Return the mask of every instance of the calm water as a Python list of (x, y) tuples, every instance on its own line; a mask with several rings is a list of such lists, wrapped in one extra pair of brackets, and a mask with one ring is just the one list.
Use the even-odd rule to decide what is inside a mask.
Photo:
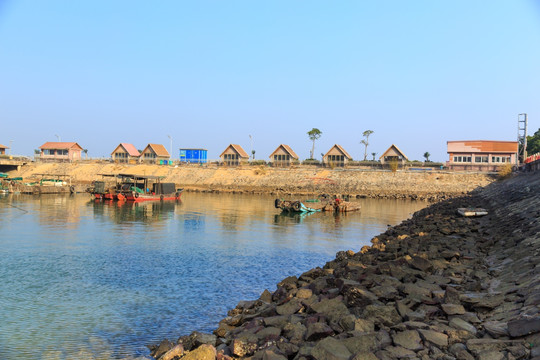
[(240, 301), (258, 298), (264, 289), (275, 290), (275, 284), (286, 276), (297, 275), (333, 259), (337, 251), (350, 249), (357, 251), (375, 235), (408, 217), (427, 203), (383, 200), (361, 200), (362, 212), (336, 216), (322, 212), (302, 217), (282, 216), (273, 206), (273, 198), (264, 196), (198, 194), (186, 193), (182, 202), (149, 203), (141, 205), (93, 202), (85, 193), (74, 196), (1, 196), (0, 204), (0, 359), (42, 359), (116, 358), (148, 356), (147, 346), (164, 338), (176, 339), (195, 330), (208, 332), (216, 328), (220, 319)]

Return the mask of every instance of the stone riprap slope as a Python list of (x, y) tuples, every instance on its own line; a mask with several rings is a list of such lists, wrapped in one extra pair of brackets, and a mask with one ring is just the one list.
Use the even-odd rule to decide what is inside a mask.
[[(438, 203), (417, 213), (413, 217), (372, 240), (372, 246), (363, 248), (360, 252), (343, 251), (322, 268), (315, 268), (299, 276), (284, 279), (273, 292), (265, 291), (258, 300), (242, 302), (223, 319), (213, 334), (192, 333), (173, 343), (165, 341), (151, 350), (154, 357), (161, 359), (261, 359), (274, 360), (297, 359), (337, 360), (416, 359), (540, 359), (540, 266), (540, 174), (518, 176), (507, 181), (495, 183), (468, 196)], [(483, 218), (467, 218), (457, 215), (456, 208), (480, 205), (490, 212)]]
[[(245, 166), (237, 168), (218, 167), (211, 165), (207, 167), (184, 165), (178, 167), (154, 165), (129, 165), (123, 164), (82, 162), (84, 163), (42, 163), (32, 164), (22, 167), (20, 171), (10, 173), (11, 176), (21, 176), (27, 181), (40, 179), (40, 174), (58, 174), (70, 176), (78, 191), (84, 191), (93, 180), (104, 180), (100, 174), (116, 174), (121, 173), (162, 176), (164, 182), (173, 182), (179, 187), (192, 191), (216, 192), (269, 193), (282, 197), (300, 194), (317, 194), (324, 193), (376, 198), (406, 198), (436, 200), (465, 194), (479, 187), (489, 185), (493, 180), (493, 176), (485, 174), (450, 172), (435, 172), (399, 171), (395, 173), (388, 171), (373, 171), (365, 169), (330, 169), (307, 166), (283, 169), (264, 166)], [(115, 181), (110, 178), (104, 178), (113, 185)]]

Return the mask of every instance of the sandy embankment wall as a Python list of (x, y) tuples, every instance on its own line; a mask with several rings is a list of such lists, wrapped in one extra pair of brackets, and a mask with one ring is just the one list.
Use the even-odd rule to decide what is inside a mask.
[(283, 168), (272, 168), (265, 166), (222, 167), (185, 165), (176, 167), (153, 165), (125, 165), (109, 163), (45, 163), (26, 165), (16, 172), (11, 172), (10, 176), (21, 176), (26, 180), (41, 178), (36, 174), (53, 174), (70, 175), (73, 182), (81, 191), (94, 180), (102, 180), (101, 174), (111, 174), (124, 173), (146, 175), (164, 176), (163, 182), (173, 182), (189, 191), (230, 191), (252, 193), (268, 193), (281, 195), (300, 194), (318, 194), (322, 192), (333, 194), (348, 194), (354, 196), (398, 198), (415, 198), (435, 200), (450, 196), (461, 195), (480, 187), (486, 186), (494, 180), (493, 175), (476, 173), (399, 171), (395, 173), (389, 171), (354, 169), (330, 169), (311, 167)]

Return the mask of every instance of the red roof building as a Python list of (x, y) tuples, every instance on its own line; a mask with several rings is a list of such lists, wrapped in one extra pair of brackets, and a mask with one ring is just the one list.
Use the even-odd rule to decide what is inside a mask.
[(478, 140), (472, 141), (447, 141), (447, 152), (449, 155), (448, 167), (455, 170), (490, 171), (496, 171), (498, 167), (509, 163), (517, 166), (518, 141), (500, 141)]
[(127, 143), (120, 143), (111, 154), (111, 156), (115, 162), (122, 162), (126, 163), (132, 160), (138, 160), (141, 156), (140, 152), (136, 149), (134, 145)]
[(47, 160), (54, 161), (69, 161), (80, 160), (83, 149), (78, 143), (74, 142), (47, 142), (39, 147), (40, 151), (40, 159), (47, 161)]

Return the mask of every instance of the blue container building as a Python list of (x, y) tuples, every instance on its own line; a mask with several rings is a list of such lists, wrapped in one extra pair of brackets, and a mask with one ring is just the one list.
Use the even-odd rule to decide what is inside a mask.
[(207, 161), (207, 149), (180, 149), (179, 156), (180, 162), (193, 163), (206, 163)]

